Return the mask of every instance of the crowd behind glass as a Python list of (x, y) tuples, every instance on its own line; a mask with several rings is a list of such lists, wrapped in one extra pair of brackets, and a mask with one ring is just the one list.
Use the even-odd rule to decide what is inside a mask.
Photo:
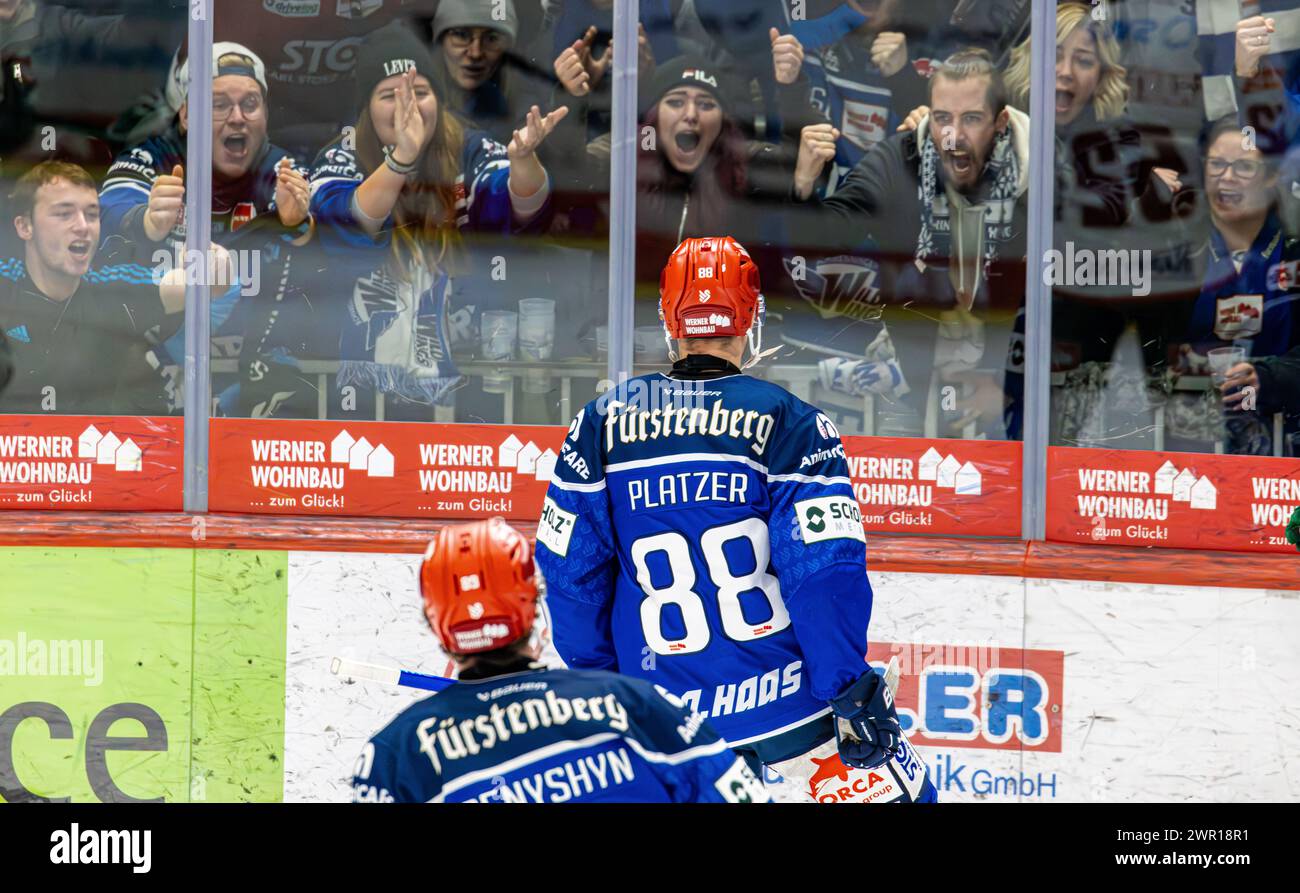
[[(1005, 0), (642, 0), (637, 47), (611, 46), (613, 0), (216, 0), (211, 84), (212, 194), (212, 411), (216, 416), (561, 423), (594, 392), (607, 367), (612, 59), (634, 51), (638, 68), (634, 357), (638, 371), (667, 367), (670, 352), (656, 313), (659, 269), (683, 237), (732, 234), (757, 258), (765, 291), (764, 358), (753, 370), (827, 409), (846, 433), (1018, 440), (1023, 428), (1025, 297), (1033, 279), (1052, 287), (1052, 444), (1289, 456), (1300, 447), (1300, 205), (1300, 1), (1120, 0), (1056, 5), (1053, 245), (1045, 257), (1027, 257), (1031, 171), (1029, 3)], [(174, 413), (183, 411), (186, 146), (191, 72), (184, 47), (190, 3), (179, 0), (0, 0), (0, 159), (7, 203), (0, 232), (0, 325), (16, 369), (0, 413)]]

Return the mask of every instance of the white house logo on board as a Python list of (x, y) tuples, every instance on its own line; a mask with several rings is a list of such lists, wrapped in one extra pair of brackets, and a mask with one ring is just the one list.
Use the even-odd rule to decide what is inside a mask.
[(89, 425), (78, 437), (78, 458), (111, 467), (120, 472), (141, 472), (143, 465), (143, 450), (129, 437), (124, 441), (112, 432), (102, 433), (94, 425)]
[(918, 463), (917, 480), (932, 481), (937, 489), (952, 489), (956, 495), (980, 495), (982, 491), (982, 475), (978, 468), (970, 461), (962, 462), (950, 453), (946, 457), (931, 446), (921, 457)]
[(1207, 474), (1199, 476), (1189, 468), (1179, 469), (1168, 459), (1156, 472), (1154, 492), (1158, 494), (1169, 495), (1174, 502), (1187, 502), (1192, 509), (1215, 510), (1217, 506), (1217, 489)]
[(358, 439), (353, 438), (348, 431), (344, 430), (331, 443), (330, 448), (331, 462), (335, 464), (344, 464), (351, 470), (364, 470), (367, 477), (393, 477), (395, 471), (393, 454), (382, 444), (372, 445), (365, 436)]

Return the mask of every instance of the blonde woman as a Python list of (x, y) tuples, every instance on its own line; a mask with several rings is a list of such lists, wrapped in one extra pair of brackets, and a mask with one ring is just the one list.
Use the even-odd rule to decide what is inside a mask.
[(550, 181), (535, 152), (565, 114), (564, 108), (542, 117), (536, 105), (505, 147), (482, 131), (470, 130), (451, 111), (429, 74), (434, 60), (424, 45), (402, 26), (390, 25), (373, 33), (359, 49), (355, 70), (358, 123), (320, 153), (311, 180), (311, 208), (322, 250), (320, 291), (333, 296), (328, 305), (347, 312), (341, 321), (339, 387), (354, 384), (423, 404), (440, 403), (461, 380), (450, 357), (447, 337), (449, 277), (464, 268), (462, 230), (506, 234), (539, 231), (549, 209)]
[[(1125, 113), (1128, 91), (1125, 68), (1120, 62), (1119, 45), (1105, 23), (1092, 19), (1092, 7), (1084, 3), (1067, 2), (1057, 8), (1056, 125), (1058, 130), (1071, 127), (1077, 121), (1108, 122), (1119, 118)], [(1004, 76), (1011, 104), (1027, 112), (1030, 92), (1030, 40), (1026, 40), (1012, 50), (1010, 63)]]

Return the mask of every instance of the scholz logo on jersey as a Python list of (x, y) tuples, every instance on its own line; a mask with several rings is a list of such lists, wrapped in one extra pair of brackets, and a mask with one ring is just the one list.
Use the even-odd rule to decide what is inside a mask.
[(839, 439), (840, 433), (834, 423), (824, 414), (818, 413), (816, 420), (817, 429), (823, 439)]
[(577, 518), (576, 514), (562, 510), (549, 496), (545, 498), (536, 536), (537, 541), (560, 557), (567, 557), (567, 552)]
[(795, 512), (803, 542), (809, 544), (831, 539), (852, 539), (866, 543), (860, 508), (854, 499), (841, 496), (830, 496), (795, 502)]
[(743, 759), (737, 759), (730, 769), (715, 782), (715, 787), (727, 802), (736, 803), (769, 802), (770, 796), (761, 782), (749, 769)]

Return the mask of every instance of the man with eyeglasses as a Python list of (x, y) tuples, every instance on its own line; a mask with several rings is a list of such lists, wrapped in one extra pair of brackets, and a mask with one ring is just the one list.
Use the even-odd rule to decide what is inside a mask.
[(549, 107), (551, 86), (547, 79), (514, 52), (518, 35), (519, 21), (513, 0), (442, 0), (432, 23), (433, 48), (436, 59), (433, 74), (450, 106), (503, 144), (510, 142), (514, 130), (532, 105)]
[[(213, 46), (212, 152), (213, 156), (213, 237), (218, 240), (259, 216), (274, 212), (286, 228), (298, 228), (307, 223), (308, 191), (306, 173), (287, 153), (267, 141), (267, 82), (262, 61), (242, 45), (226, 42)], [(158, 245), (172, 238), (184, 241), (183, 220), (186, 135), (189, 128), (189, 106), (183, 102), (172, 129), (120, 154), (108, 171), (101, 195), (104, 211), (105, 234), (121, 233), (142, 244)], [(181, 80), (188, 85), (188, 60), (181, 70)]]
[[(509, 0), (502, 3), (491, 0), (442, 0), (434, 20), (434, 39), (441, 48), (448, 76), (462, 90), (472, 92), (489, 80), (495, 73), (508, 46), (515, 42), (517, 19), (513, 3)], [(501, 15), (493, 16), (498, 8)]]
[[(212, 92), (212, 240), (233, 251), (237, 248), (258, 249), (270, 239), (302, 244), (310, 239), (309, 190), (305, 167), (268, 140), (267, 79), (262, 61), (243, 45), (223, 41), (213, 45)], [(104, 238), (117, 234), (138, 246), (140, 263), (174, 268), (183, 254), (185, 236), (186, 136), (190, 124), (187, 100), (168, 130), (120, 154), (108, 171), (101, 192)], [(242, 284), (235, 282), (224, 294), (212, 296), (213, 356), (235, 356), (244, 331), (239, 306)], [(183, 333), (177, 333), (157, 359), (177, 380), (183, 349)], [(240, 277), (270, 280), (261, 270), (251, 269), (262, 257), (251, 252), (238, 255)], [(180, 82), (189, 85), (189, 60), (180, 70)], [(241, 238), (239, 231), (245, 227), (256, 236)], [(179, 408), (180, 389), (174, 395)]]

